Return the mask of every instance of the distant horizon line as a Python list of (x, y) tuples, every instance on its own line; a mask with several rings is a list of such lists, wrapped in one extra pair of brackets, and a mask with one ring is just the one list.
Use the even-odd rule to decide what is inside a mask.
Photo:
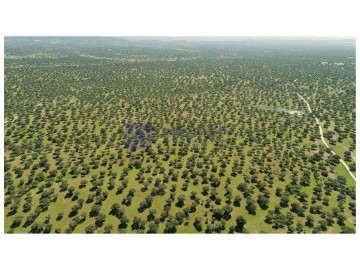
[(190, 38), (279, 38), (283, 39), (283, 38), (287, 39), (291, 38), (314, 38), (319, 39), (317, 38), (324, 39), (336, 38), (339, 39), (354, 39), (357, 37), (355, 36), (347, 36), (349, 35), (344, 36), (320, 35), (306, 35), (300, 36), (296, 35), (292, 36), (274, 35), (125, 35), (123, 36), (106, 36), (109, 37), (153, 37), (174, 38), (185, 38), (183, 37)]
[(144, 38), (146, 39), (151, 38), (174, 39), (205, 39), (230, 40), (259, 39), (281, 39), (294, 40), (298, 39), (311, 40), (356, 40), (356, 35), (352, 36), (347, 36), (315, 35), (301, 36), (293, 35), (295, 36), (269, 35), (256, 35), (252, 36), (246, 35), (243, 36), (239, 35), (125, 35), (121, 36), (115, 35), (74, 35), (9, 35), (3, 37), (20, 37), (67, 37), (85, 37), (119, 38)]

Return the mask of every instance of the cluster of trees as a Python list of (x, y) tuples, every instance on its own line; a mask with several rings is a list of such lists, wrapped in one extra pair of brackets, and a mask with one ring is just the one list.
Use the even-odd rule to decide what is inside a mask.
[[(353, 232), (355, 217), (355, 188), (345, 177), (335, 174), (334, 169), (339, 163), (339, 156), (330, 155), (319, 139), (318, 127), (312, 116), (306, 113), (300, 116), (279, 112), (273, 109), (281, 107), (306, 112), (305, 104), (296, 96), (297, 92), (308, 98), (315, 113), (329, 127), (327, 138), (347, 140), (354, 137), (355, 103), (350, 100), (354, 77), (350, 59), (343, 59), (344, 52), (340, 51), (335, 58), (327, 51), (316, 56), (311, 50), (302, 51), (294, 47), (293, 57), (288, 55), (282, 60), (283, 52), (273, 48), (271, 56), (258, 49), (230, 47), (226, 50), (217, 47), (199, 48), (185, 57), (171, 48), (155, 53), (153, 48), (141, 48), (142, 55), (133, 52), (126, 46), (114, 47), (112, 53), (105, 47), (53, 47), (51, 62), (47, 45), (42, 57), (27, 57), (31, 50), (42, 50), (7, 46), (5, 52), (5, 155), (4, 161), (5, 205), (5, 227), (8, 232), (59, 233), (117, 233), (155, 233), (200, 232), (204, 233), (287, 232), (291, 233), (335, 231)], [(342, 68), (337, 66), (318, 68), (320, 58), (338, 62), (337, 56), (347, 63)], [(115, 58), (123, 54), (126, 62)], [(345, 151), (348, 160), (352, 152)], [(175, 57), (179, 61), (166, 61)]]

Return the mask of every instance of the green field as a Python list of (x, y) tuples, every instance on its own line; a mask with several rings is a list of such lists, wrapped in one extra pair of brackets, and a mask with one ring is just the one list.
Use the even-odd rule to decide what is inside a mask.
[[(298, 95), (305, 97), (325, 130), (324, 135), (337, 155), (351, 165), (355, 159), (355, 49), (338, 40), (325, 42), (276, 41), (223, 42), (197, 41), (130, 41), (122, 38), (50, 37), (32, 38), (5, 38), (5, 111), (4, 145), (5, 233), (355, 233), (355, 183), (343, 166), (322, 144), (317, 124)], [(292, 111), (302, 111), (302, 115), (293, 114)]]

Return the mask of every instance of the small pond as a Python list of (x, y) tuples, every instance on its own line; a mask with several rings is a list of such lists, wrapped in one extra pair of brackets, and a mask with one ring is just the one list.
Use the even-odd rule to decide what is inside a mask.
[(283, 113), (295, 114), (299, 116), (303, 115), (305, 113), (301, 111), (299, 111), (286, 109), (286, 108), (279, 107), (277, 108), (264, 108), (262, 109), (268, 110), (272, 110)]

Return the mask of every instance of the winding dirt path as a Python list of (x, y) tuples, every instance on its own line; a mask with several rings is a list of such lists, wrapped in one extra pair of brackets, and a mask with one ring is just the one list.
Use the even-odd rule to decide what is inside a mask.
[[(326, 142), (323, 136), (323, 131), (319, 121), (318, 118), (314, 117), (319, 127), (319, 128), (321, 139), (325, 146), (330, 149), (329, 145)], [(356, 179), (352, 172), (350, 170), (347, 164), (341, 159), (339, 161), (342, 163), (352, 178), (356, 181)], [(312, 112), (311, 108), (309, 104), (301, 95), (297, 93), (298, 96), (304, 101), (307, 106), (310, 113), (312, 113)], [(336, 154), (332, 149), (331, 152), (334, 156)]]

